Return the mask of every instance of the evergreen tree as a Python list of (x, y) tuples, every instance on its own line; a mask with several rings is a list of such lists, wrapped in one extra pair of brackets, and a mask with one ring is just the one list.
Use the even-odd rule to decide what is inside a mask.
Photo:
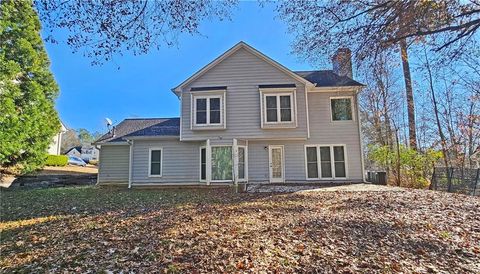
[(58, 93), (58, 87), (49, 68), (50, 63), (40, 35), (41, 26), (40, 21), (31, 1), (1, 0), (0, 5), (0, 168), (13, 168), (22, 172), (27, 172), (42, 166), (46, 157), (47, 149), (52, 141), (52, 137), (60, 130), (60, 124), (58, 115), (54, 107), (54, 100)]

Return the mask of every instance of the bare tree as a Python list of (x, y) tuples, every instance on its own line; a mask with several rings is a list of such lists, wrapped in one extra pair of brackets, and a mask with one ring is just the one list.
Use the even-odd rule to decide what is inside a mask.
[(427, 72), (428, 76), (429, 89), (430, 91), (434, 112), (437, 128), (440, 139), (443, 156), (445, 166), (448, 171), (449, 163), (449, 156), (448, 152), (447, 143), (442, 127), (439, 114), (439, 110), (436, 96), (434, 86), (434, 80), (430, 63), (428, 55), (425, 46), (424, 48), (425, 68)]
[(293, 47), (294, 52), (315, 63), (326, 54), (330, 55), (335, 49), (347, 45), (352, 48), (358, 62), (370, 58), (376, 58), (381, 52), (400, 49), (404, 74), (409, 126), (409, 143), (412, 148), (416, 148), (416, 135), (415, 108), (412, 83), (408, 55), (408, 41), (421, 41), (428, 38), (436, 45), (435, 49), (439, 50), (455, 47), (459, 50), (474, 35), (480, 26), (480, 5), (478, 1), (474, 0), (465, 3), (461, 1), (421, 1), (403, 0), (391, 1), (387, 0), (379, 1), (282, 1), (276, 6), (281, 18), (289, 24), (290, 31), (297, 35)]
[(193, 35), (199, 34), (199, 27), (202, 20), (213, 19), (223, 20), (229, 19), (232, 9), (237, 4), (237, 0), (226, 0), (222, 1), (208, 0), (185, 1), (179, 0), (164, 0), (160, 1), (138, 0), (107, 0), (103, 1), (87, 0), (78, 1), (34, 0), (37, 10), (44, 25), (49, 32), (46, 38), (52, 42), (57, 42), (58, 38), (52, 35), (53, 30), (58, 29), (68, 30), (67, 44), (75, 51), (83, 51), (84, 55), (92, 59), (93, 64), (98, 64), (110, 60), (116, 55), (120, 55), (126, 51), (131, 51), (135, 54), (142, 54), (147, 52), (151, 49), (163, 46), (171, 46), (177, 43), (179, 35), (183, 33)]

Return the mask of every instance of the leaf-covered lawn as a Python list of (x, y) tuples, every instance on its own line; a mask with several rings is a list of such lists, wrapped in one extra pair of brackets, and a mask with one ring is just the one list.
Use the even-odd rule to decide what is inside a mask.
[(480, 273), (480, 198), (428, 191), (342, 192), (310, 192), (286, 194), (245, 193), (237, 194), (224, 190), (133, 190), (84, 187), (1, 192), (1, 241), (0, 272), (20, 271), (25, 272), (99, 272), (103, 271), (143, 273), (147, 272), (190, 273), (233, 272), (278, 272), (364, 273), (428, 272)]

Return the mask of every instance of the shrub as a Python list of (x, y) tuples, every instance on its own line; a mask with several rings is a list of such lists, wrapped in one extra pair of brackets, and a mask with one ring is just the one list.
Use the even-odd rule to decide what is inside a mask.
[(410, 148), (400, 145), (398, 154), (397, 148), (390, 148), (387, 146), (369, 146), (369, 158), (378, 166), (390, 171), (390, 182), (395, 181), (398, 170), (397, 166), (400, 166), (400, 176), (401, 182), (399, 186), (415, 188), (426, 188), (430, 185), (430, 181), (427, 179), (431, 176), (435, 162), (443, 156), (441, 152), (430, 149), (423, 151), (416, 151)]
[(50, 166), (66, 166), (68, 163), (68, 156), (64, 155), (48, 155), (46, 160), (45, 165)]
[(92, 165), (93, 165), (97, 166), (98, 164), (98, 160), (90, 160), (88, 163)]

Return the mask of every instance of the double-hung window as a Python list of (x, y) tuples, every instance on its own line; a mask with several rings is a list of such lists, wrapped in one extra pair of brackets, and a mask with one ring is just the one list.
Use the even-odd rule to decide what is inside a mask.
[(345, 145), (310, 145), (306, 147), (306, 165), (307, 179), (331, 179), (346, 178), (347, 176)]
[(352, 101), (352, 97), (332, 97), (330, 99), (331, 115), (332, 121), (349, 121), (353, 120)]
[(205, 125), (203, 126), (214, 125), (221, 125), (223, 117), (222, 116), (222, 96), (195, 96), (194, 99), (195, 109), (195, 113), (194, 117), (196, 126), (200, 126)]
[(293, 98), (292, 93), (287, 93), (283, 94), (264, 94), (264, 107), (266, 119), (265, 118), (266, 123), (289, 123), (293, 121), (293, 107), (292, 109), (293, 102)]
[(162, 171), (163, 149), (161, 148), (151, 148), (149, 151), (149, 177), (161, 177), (162, 175)]

